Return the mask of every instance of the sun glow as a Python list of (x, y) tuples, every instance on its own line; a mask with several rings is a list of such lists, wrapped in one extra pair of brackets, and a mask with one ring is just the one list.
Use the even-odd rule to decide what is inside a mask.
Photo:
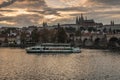
[(60, 1), (65, 2), (65, 4), (69, 5), (70, 6), (82, 6), (88, 1), (86, 0), (62, 0)]
[(28, 10), (24, 9), (18, 9), (17, 12), (17, 14), (29, 14), (31, 13), (26, 11)]
[[(11, 10), (11, 12), (6, 12), (8, 11), (4, 12), (0, 12), (3, 16), (8, 16), (8, 17), (21, 15), (24, 14), (36, 14), (33, 12), (28, 12), (27, 9), (5, 9), (7, 10)], [(4, 9), (3, 8), (3, 10), (4, 10)]]
[(52, 19), (58, 16), (52, 15), (47, 15), (43, 17), (47, 19)]
[(88, 0), (45, 0), (48, 6), (51, 7), (56, 8), (60, 8), (71, 7), (84, 6), (85, 6)]

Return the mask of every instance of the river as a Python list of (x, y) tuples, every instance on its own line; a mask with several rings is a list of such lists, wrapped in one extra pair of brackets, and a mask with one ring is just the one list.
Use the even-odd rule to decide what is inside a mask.
[(120, 53), (118, 52), (111, 52), (107, 50), (103, 50), (87, 49), (82, 49), (82, 52), (77, 54), (73, 53), (73, 54), (35, 54), (27, 54), (24, 49), (6, 48), (0, 48), (0, 80), (120, 80)]

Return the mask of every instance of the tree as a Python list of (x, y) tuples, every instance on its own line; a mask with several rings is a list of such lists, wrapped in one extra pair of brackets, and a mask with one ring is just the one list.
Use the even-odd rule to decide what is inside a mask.
[(49, 30), (50, 42), (54, 43), (55, 41), (56, 43), (56, 35), (57, 31), (53, 29), (54, 30)]
[(50, 33), (48, 29), (44, 28), (41, 32), (41, 41), (45, 43), (50, 41), (50, 34), (48, 33)]
[(57, 42), (60, 43), (65, 43), (67, 40), (67, 36), (66, 32), (63, 28), (58, 25), (57, 38)]
[(24, 31), (22, 32), (21, 32), (20, 36), (20, 40), (22, 44), (25, 44), (26, 40), (26, 32)]
[(4, 43), (8, 43), (8, 38), (6, 37), (5, 36)]
[(67, 27), (64, 29), (68, 32), (75, 32), (77, 30), (75, 28), (71, 27)]
[(76, 36), (81, 36), (81, 30), (77, 30), (75, 33)]
[(31, 34), (32, 42), (36, 42), (34, 43), (39, 42), (39, 34), (37, 29), (34, 29)]

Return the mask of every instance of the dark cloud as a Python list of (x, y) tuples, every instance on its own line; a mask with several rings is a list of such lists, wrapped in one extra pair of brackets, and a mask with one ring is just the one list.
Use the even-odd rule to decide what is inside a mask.
[(103, 12), (93, 12), (99, 14), (100, 14), (113, 15), (120, 14), (120, 11), (105, 11)]
[(28, 15), (20, 15), (13, 17), (0, 17), (0, 21), (5, 21), (13, 23), (15, 23), (15, 25), (22, 26), (33, 25), (36, 24), (34, 25), (38, 24), (42, 23), (38, 21), (42, 20), (43, 16), (33, 15), (34, 14), (30, 15), (26, 14)]
[(64, 8), (54, 8), (54, 10), (59, 11), (85, 11), (89, 10), (89, 8), (83, 7), (68, 7)]
[(17, 0), (15, 4), (10, 5), (9, 7), (12, 8), (16, 7), (17, 8), (21, 8), (34, 9), (42, 9), (46, 7), (47, 7), (45, 0)]
[(60, 15), (57, 11), (53, 9), (48, 9), (50, 10), (45, 10), (41, 11), (37, 10), (27, 10), (28, 12), (32, 12), (45, 15), (53, 15), (60, 16)]
[(89, 1), (101, 3), (110, 5), (114, 5), (115, 6), (120, 4), (120, 0), (89, 0)]
[(13, 17), (0, 17), (0, 21), (9, 21), (13, 19)]
[[(15, 8), (13, 7), (20, 8), (37, 8), (41, 7), (42, 8), (47, 7), (45, 0), (10, 0), (8, 1), (4, 1), (4, 2), (0, 4), (0, 8), (7, 7), (8, 5), (11, 9), (12, 7)], [(13, 4), (14, 2), (15, 4)], [(16, 2), (17, 3), (15, 3), (15, 2)]]
[(17, 10), (7, 10), (3, 9), (5, 10), (0, 10), (0, 12), (15, 12)]
[(12, 4), (16, 1), (18, 0), (10, 0), (8, 1), (4, 1), (4, 2), (0, 4), (0, 8), (8, 6)]

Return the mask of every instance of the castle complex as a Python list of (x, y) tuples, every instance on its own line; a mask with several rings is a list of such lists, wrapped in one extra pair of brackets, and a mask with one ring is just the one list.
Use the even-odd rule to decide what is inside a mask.
[(85, 19), (82, 13), (80, 17), (76, 17), (76, 23), (77, 25), (81, 25), (83, 27), (102, 27), (104, 25), (101, 23), (97, 23), (92, 19), (87, 19), (87, 16)]

